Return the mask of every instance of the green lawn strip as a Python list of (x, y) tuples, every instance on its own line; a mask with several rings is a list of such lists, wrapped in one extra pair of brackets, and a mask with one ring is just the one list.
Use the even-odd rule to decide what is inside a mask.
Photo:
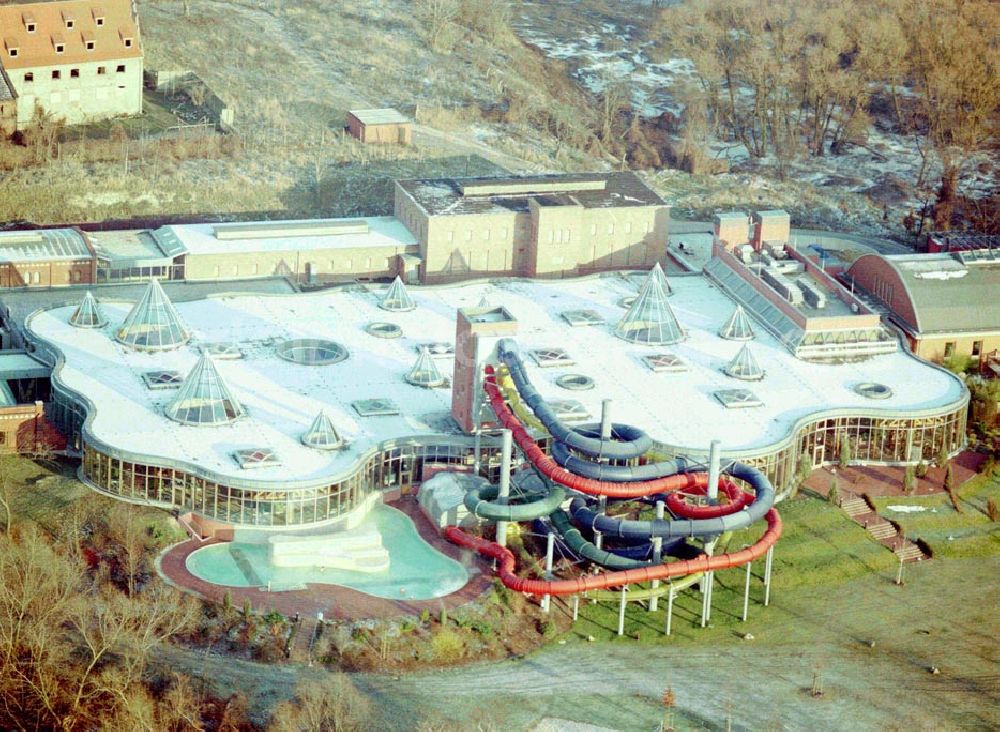
[[(772, 597), (812, 597), (818, 587), (831, 588), (872, 573), (891, 573), (897, 562), (892, 553), (870, 538), (865, 530), (838, 508), (816, 498), (804, 497), (778, 505), (783, 521), (783, 534), (775, 548), (772, 581)], [(707, 637), (728, 637), (750, 631), (756, 634), (765, 628), (772, 637), (787, 639), (797, 632), (795, 622), (779, 607), (762, 608), (764, 563), (762, 559), (753, 563), (750, 595), (749, 622), (741, 622), (745, 573), (742, 567), (716, 572), (710, 628), (700, 629), (701, 596), (697, 588), (686, 589), (675, 598), (672, 634), (669, 639), (663, 635), (667, 600), (661, 597), (657, 612), (649, 613), (645, 605), (635, 602), (627, 604), (624, 636), (634, 641), (637, 632), (641, 642), (666, 643), (702, 642)], [(619, 605), (613, 602), (593, 603), (582, 599), (580, 605), (580, 619), (564, 637), (568, 642), (584, 640), (591, 635), (597, 640), (614, 640), (617, 636)], [(729, 549), (735, 551), (757, 540), (764, 530), (762, 526), (735, 533)]]
[[(1000, 502), (1000, 478), (976, 475), (957, 490), (962, 513), (957, 512), (946, 495), (879, 497), (873, 499), (880, 514), (900, 525), (903, 535), (912, 540), (919, 538), (927, 542), (938, 557), (974, 557), (1000, 553), (1000, 523), (991, 522), (986, 513), (986, 504), (989, 497)], [(889, 506), (911, 506), (926, 509), (918, 512), (892, 511)]]

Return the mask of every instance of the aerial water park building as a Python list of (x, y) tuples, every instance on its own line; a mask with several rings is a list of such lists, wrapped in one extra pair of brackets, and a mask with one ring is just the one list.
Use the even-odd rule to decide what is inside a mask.
[[(81, 477), (98, 491), (120, 498), (187, 513), (202, 534), (229, 538), (238, 527), (303, 528), (345, 522), (383, 494), (409, 493), (438, 469), (476, 470), (492, 483), (500, 480), (501, 444), (495, 434), (505, 404), (546, 458), (550, 454), (571, 473), (602, 482), (612, 467), (634, 471), (627, 482), (646, 480), (644, 467), (681, 457), (701, 463), (712, 440), (721, 440), (723, 465), (735, 460), (760, 469), (779, 493), (789, 486), (802, 454), (813, 464), (835, 460), (845, 441), (859, 462), (912, 463), (963, 447), (968, 393), (958, 378), (917, 359), (875, 329), (863, 349), (856, 342), (826, 343), (823, 357), (807, 360), (795, 352), (803, 340), (783, 341), (741, 287), (755, 278), (729, 282), (717, 273), (665, 277), (658, 265), (653, 270), (550, 281), (509, 279), (441, 286), (369, 285), (292, 296), (218, 297), (173, 305), (154, 279), (139, 302), (97, 301), (89, 295), (76, 305), (37, 311), (24, 327), (36, 355), (52, 365), (53, 418), (83, 457)], [(550, 432), (551, 425), (597, 425), (607, 400), (616, 430), (613, 440), (629, 443), (630, 425), (649, 438), (646, 451), (590, 458)]]

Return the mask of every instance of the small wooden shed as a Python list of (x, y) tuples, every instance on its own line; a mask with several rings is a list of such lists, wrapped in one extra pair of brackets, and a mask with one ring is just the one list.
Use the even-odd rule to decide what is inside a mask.
[(410, 144), (412, 140), (412, 121), (393, 108), (384, 109), (350, 110), (347, 115), (347, 126), (350, 134), (362, 142), (380, 144)]

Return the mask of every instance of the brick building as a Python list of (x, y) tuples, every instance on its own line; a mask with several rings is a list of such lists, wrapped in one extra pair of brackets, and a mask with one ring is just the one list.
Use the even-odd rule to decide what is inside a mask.
[[(130, 0), (64, 0), (60, 2), (46, 2), (0, 5), (0, 65), (5, 71), (16, 101), (16, 129), (23, 129), (31, 123), (37, 107), (71, 125), (116, 116), (138, 114), (142, 112), (142, 78), (143, 60), (136, 5)], [(0, 105), (7, 106), (0, 91)]]
[(94, 283), (96, 275), (97, 257), (85, 234), (77, 229), (52, 229), (12, 232), (0, 232), (0, 288), (35, 287), (48, 287)]

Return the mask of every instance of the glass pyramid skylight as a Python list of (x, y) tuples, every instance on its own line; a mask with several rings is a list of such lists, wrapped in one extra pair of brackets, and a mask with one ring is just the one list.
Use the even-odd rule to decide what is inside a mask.
[(166, 416), (180, 423), (199, 426), (227, 424), (234, 421), (245, 413), (244, 409), (234, 397), (218, 372), (210, 356), (204, 353), (189, 374), (175, 397), (165, 409)]
[(308, 430), (302, 435), (301, 440), (304, 445), (321, 450), (335, 450), (344, 446), (344, 441), (340, 436), (326, 412), (321, 411), (314, 420)]
[(723, 370), (728, 376), (743, 380), (751, 381), (763, 379), (764, 373), (750, 350), (749, 345), (745, 344), (729, 363)]
[(653, 345), (662, 345), (676, 343), (683, 339), (684, 335), (667, 300), (669, 289), (661, 266), (658, 262), (650, 272), (637, 297), (614, 329), (614, 335), (629, 342)]
[(422, 347), (415, 363), (411, 370), (405, 377), (406, 381), (413, 385), (428, 388), (433, 388), (445, 385), (446, 381), (438, 368), (427, 347)]
[(74, 326), (81, 328), (99, 328), (106, 324), (107, 321), (92, 293), (88, 291), (82, 300), (74, 313), (70, 316), (69, 323)]
[(402, 312), (414, 310), (416, 308), (416, 304), (410, 296), (402, 280), (397, 276), (391, 284), (379, 304), (382, 309), (390, 311)]
[(114, 337), (121, 343), (139, 351), (156, 351), (172, 349), (184, 344), (189, 338), (189, 334), (183, 326), (173, 305), (156, 279), (151, 279), (147, 288), (140, 299), (131, 310)]
[(741, 306), (737, 305), (729, 319), (719, 331), (719, 336), (724, 339), (738, 341), (747, 341), (754, 339), (754, 333), (750, 323), (749, 318)]

